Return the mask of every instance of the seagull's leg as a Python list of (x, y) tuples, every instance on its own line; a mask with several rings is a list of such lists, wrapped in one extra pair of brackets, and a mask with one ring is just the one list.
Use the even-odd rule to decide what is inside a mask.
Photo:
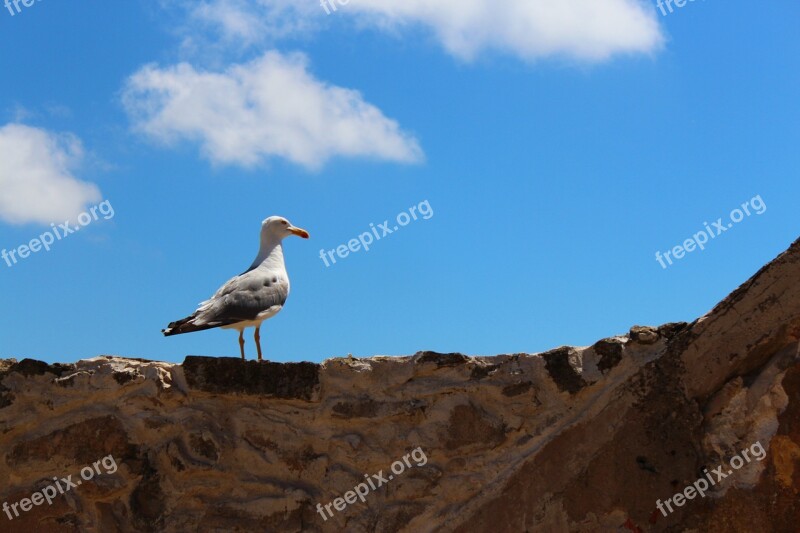
[(258, 361), (262, 361), (262, 349), (260, 343), (260, 326), (259, 326), (255, 328), (255, 342), (257, 347), (258, 355)]
[(244, 329), (240, 330), (239, 341), (241, 356), (244, 362), (245, 358), (245, 353), (244, 349), (245, 341), (243, 335), (243, 330)]

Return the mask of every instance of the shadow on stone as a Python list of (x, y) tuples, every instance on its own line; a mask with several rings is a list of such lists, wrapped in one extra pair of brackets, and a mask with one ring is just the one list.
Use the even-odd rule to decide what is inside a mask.
[(193, 389), (214, 393), (240, 393), (256, 395), (264, 395), (278, 398), (310, 401), (319, 387), (319, 365), (307, 362), (297, 363), (283, 363), (246, 361), (236, 358), (224, 358), (188, 356), (182, 365), (188, 385)]

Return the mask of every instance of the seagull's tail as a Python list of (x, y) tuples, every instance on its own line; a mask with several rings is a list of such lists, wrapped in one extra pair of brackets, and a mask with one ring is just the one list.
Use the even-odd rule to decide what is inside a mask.
[(198, 325), (194, 322), (197, 317), (197, 313), (188, 317), (178, 321), (170, 323), (166, 329), (162, 330), (164, 336), (170, 336), (188, 333), (210, 329), (217, 327), (217, 326), (206, 324)]

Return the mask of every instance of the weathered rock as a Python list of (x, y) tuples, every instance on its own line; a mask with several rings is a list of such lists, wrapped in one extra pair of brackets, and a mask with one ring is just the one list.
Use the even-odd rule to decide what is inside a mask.
[(188, 384), (192, 388), (208, 392), (258, 394), (277, 398), (311, 400), (319, 385), (319, 365), (308, 363), (290, 363), (282, 364), (269, 362), (243, 361), (237, 358), (219, 358), (190, 356), (183, 362), (183, 370)]
[[(479, 357), (419, 351), (415, 356), (331, 359), (322, 364), (243, 362), (237, 358), (188, 357), (182, 365), (107, 356), (59, 366), (31, 360), (0, 360), (0, 500), (12, 505), (53, 483), (53, 477), (79, 479), (83, 468), (111, 456), (118, 468), (106, 469), (68, 491), (11, 519), (0, 511), (0, 532), (147, 531), (338, 531), (583, 532), (626, 531), (797, 532), (800, 508), (800, 241), (696, 322), (632, 327), (629, 333), (604, 339), (589, 347), (562, 347), (545, 353)], [(689, 500), (665, 516), (655, 506), (758, 442), (765, 454), (733, 472), (701, 498)], [(387, 481), (340, 511), (331, 504), (368, 479), (381, 475)], [(322, 517), (316, 504), (329, 505), (334, 515)]]
[(593, 346), (594, 351), (599, 357), (597, 364), (598, 369), (605, 374), (619, 364), (622, 358), (624, 346), (624, 341), (618, 338), (612, 338), (599, 341)]
[(563, 347), (547, 352), (541, 355), (544, 360), (547, 371), (560, 390), (575, 393), (587, 385), (582, 376), (581, 368), (577, 364), (577, 351), (571, 347)]
[(658, 329), (645, 326), (635, 326), (630, 329), (629, 337), (632, 342), (648, 345), (656, 343), (660, 337)]

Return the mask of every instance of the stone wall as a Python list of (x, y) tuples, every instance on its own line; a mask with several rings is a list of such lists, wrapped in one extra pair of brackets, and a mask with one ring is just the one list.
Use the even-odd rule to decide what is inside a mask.
[[(236, 358), (188, 357), (182, 365), (105, 356), (57, 366), (30, 360), (0, 360), (0, 501), (12, 505), (70, 475), (75, 486), (40, 504), (0, 513), (0, 531), (175, 531), (351, 531), (568, 532), (629, 531), (798, 532), (800, 512), (800, 241), (696, 322), (637, 328), (587, 347), (563, 347), (541, 354), (516, 354), (474, 358), (456, 354), (419, 353), (413, 356), (333, 359), (320, 364), (243, 362)], [(663, 513), (656, 506), (720, 466), (732, 472), (707, 492)], [(759, 443), (766, 455), (732, 470), (730, 460)], [(376, 486), (354, 504), (339, 499), (368, 479)], [(80, 473), (88, 465), (95, 473), (82, 480)]]

